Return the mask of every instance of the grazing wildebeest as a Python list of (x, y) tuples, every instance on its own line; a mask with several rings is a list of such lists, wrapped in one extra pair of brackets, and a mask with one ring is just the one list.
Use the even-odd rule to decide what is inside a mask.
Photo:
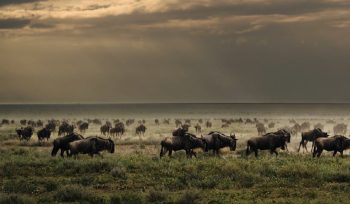
[(80, 135), (75, 133), (72, 133), (65, 136), (58, 138), (56, 138), (53, 142), (53, 148), (51, 154), (53, 156), (55, 156), (60, 149), (61, 151), (61, 153), (60, 154), (62, 158), (64, 156), (64, 152), (66, 152), (67, 156), (69, 155), (69, 143), (74, 141), (84, 139), (84, 137)]
[(195, 127), (196, 133), (200, 133), (201, 131), (201, 127), (198, 123), (193, 127)]
[(317, 155), (318, 158), (322, 154), (323, 150), (329, 151), (333, 151), (333, 156), (335, 156), (338, 150), (341, 154), (342, 156), (342, 150), (344, 140), (345, 142), (346, 137), (340, 135), (336, 135), (336, 136), (326, 138), (322, 137), (316, 139), (314, 143), (313, 152), (313, 157), (315, 157)]
[(211, 132), (207, 135), (203, 136), (203, 138), (206, 142), (206, 147), (205, 151), (208, 152), (209, 150), (213, 150), (213, 153), (217, 155), (218, 154), (220, 149), (226, 147), (230, 147), (231, 152), (232, 151), (235, 151), (236, 147), (236, 142), (237, 140), (234, 134), (229, 136), (227, 136), (224, 134), (220, 132), (218, 132), (214, 131), (216, 132)]
[(249, 119), (246, 119), (245, 123), (247, 124), (251, 124), (254, 123), (251, 119), (247, 118)]
[(136, 126), (136, 131), (135, 129), (136, 135), (142, 135), (140, 134), (144, 135), (147, 128), (146, 127), (144, 124), (140, 124), (137, 128)]
[(28, 126), (24, 128), (23, 127), (20, 129), (16, 129), (16, 132), (20, 140), (24, 140), (23, 139), (28, 141), (31, 137), (33, 135), (34, 129), (30, 126)]
[(97, 125), (101, 125), (102, 124), (101, 120), (96, 118), (97, 119), (93, 119), (92, 122), (93, 124)]
[(81, 133), (85, 133), (88, 128), (89, 128), (89, 124), (86, 122), (84, 122), (79, 125), (79, 130)]
[(51, 130), (45, 127), (43, 128), (37, 132), (38, 140), (41, 141), (45, 138), (48, 140), (46, 141), (48, 141), (51, 135)]
[(206, 126), (207, 128), (211, 128), (212, 126), (212, 122), (208, 121), (206, 121)]
[(262, 135), (266, 133), (266, 129), (264, 124), (262, 123), (257, 123), (256, 126), (258, 133), (258, 135)]
[(303, 132), (301, 135), (301, 140), (299, 145), (298, 152), (300, 152), (300, 147), (303, 146), (303, 152), (305, 148), (305, 150), (308, 151), (307, 148), (307, 144), (309, 141), (312, 142), (312, 149), (314, 146), (314, 142), (317, 138), (322, 137), (328, 137), (328, 133), (324, 132), (320, 129), (315, 129), (307, 132)]
[(335, 125), (333, 129), (334, 130), (334, 134), (342, 134), (342, 135), (346, 134), (347, 130), (347, 125), (343, 123), (341, 123), (336, 125)]
[(187, 158), (191, 158), (194, 155), (196, 158), (196, 154), (193, 150), (193, 149), (198, 148), (202, 148), (204, 152), (206, 145), (206, 144), (204, 139), (195, 137), (195, 136), (189, 133), (185, 133), (183, 136), (179, 137), (180, 136), (175, 136), (167, 137), (161, 141), (161, 146), (160, 157), (163, 157), (169, 151), (168, 155), (171, 156), (173, 151), (185, 150), (186, 152)]
[(198, 121), (201, 125), (203, 123), (203, 119), (199, 119)]
[(81, 154), (89, 154), (92, 158), (94, 154), (100, 155), (100, 151), (107, 150), (111, 153), (114, 153), (115, 149), (115, 145), (112, 139), (106, 139), (99, 137), (90, 137), (83, 139), (74, 141), (69, 143), (69, 155), (76, 155), (80, 153)]
[(288, 144), (290, 141), (290, 134), (280, 134), (270, 133), (262, 137), (255, 137), (248, 140), (247, 144), (246, 155), (249, 156), (249, 155), (253, 150), (255, 153), (255, 157), (258, 157), (258, 150), (270, 150), (271, 154), (275, 153), (277, 157), (278, 153), (275, 149), (280, 148), (284, 151), (287, 146), (287, 142)]
[(105, 135), (109, 133), (111, 128), (108, 124), (104, 124), (104, 125), (100, 127), (100, 130), (101, 134)]
[(75, 125), (70, 125), (66, 122), (64, 122), (59, 126), (58, 135), (58, 136), (65, 135), (73, 133), (75, 127), (73, 126)]

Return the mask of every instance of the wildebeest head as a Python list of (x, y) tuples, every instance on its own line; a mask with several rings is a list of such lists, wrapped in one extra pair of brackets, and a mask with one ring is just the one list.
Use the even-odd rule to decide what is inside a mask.
[(347, 138), (344, 136), (334, 136), (336, 137), (335, 140), (335, 146), (337, 150), (342, 150), (344, 142)]
[(230, 140), (231, 138), (230, 143), (230, 149), (231, 151), (235, 151), (236, 149), (236, 145), (238, 138), (237, 140), (235, 134), (230, 134)]
[(172, 134), (174, 136), (184, 136), (187, 131), (189, 130), (187, 129), (181, 128), (177, 128), (179, 129), (174, 130)]

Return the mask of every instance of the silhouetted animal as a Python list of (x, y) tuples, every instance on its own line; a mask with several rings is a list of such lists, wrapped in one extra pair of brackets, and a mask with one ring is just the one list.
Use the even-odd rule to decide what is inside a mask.
[(146, 130), (147, 129), (145, 125), (141, 124), (137, 127), (136, 126), (136, 131), (135, 129), (136, 135), (144, 135)]
[(307, 144), (310, 140), (312, 143), (312, 149), (314, 146), (314, 142), (317, 138), (322, 137), (328, 137), (328, 133), (324, 132), (320, 129), (317, 128), (317, 129), (312, 130), (307, 132), (303, 132), (301, 136), (301, 140), (299, 145), (298, 152), (300, 152), (300, 147), (303, 146), (303, 150), (305, 149), (307, 152)]
[(247, 145), (246, 153), (247, 157), (253, 150), (255, 153), (255, 157), (258, 157), (258, 150), (270, 150), (271, 154), (275, 153), (277, 157), (278, 153), (275, 149), (280, 148), (284, 151), (287, 145), (290, 141), (290, 134), (277, 134), (271, 133), (261, 137), (255, 137), (248, 140)]
[(106, 139), (99, 137), (90, 137), (83, 139), (74, 141), (69, 143), (70, 157), (71, 155), (84, 154), (89, 154), (92, 158), (94, 154), (96, 154), (100, 155), (100, 151), (107, 150), (111, 153), (114, 153), (115, 149), (115, 145), (113, 141), (110, 139)]
[(186, 152), (187, 158), (191, 158), (194, 155), (196, 158), (196, 153), (192, 150), (196, 148), (202, 148), (204, 151), (206, 146), (204, 139), (198, 138), (191, 134), (187, 133), (186, 133), (182, 136), (177, 136), (167, 137), (161, 141), (161, 148), (160, 157), (164, 156), (169, 151), (168, 155), (171, 156), (173, 151), (185, 150)]
[(46, 138), (47, 142), (48, 141), (51, 135), (51, 130), (45, 127), (43, 128), (37, 132), (38, 140), (41, 141)]
[(201, 131), (201, 126), (198, 124), (195, 125), (196, 133), (200, 133)]
[(57, 138), (53, 141), (53, 148), (51, 154), (53, 156), (55, 156), (60, 149), (61, 151), (61, 153), (60, 154), (62, 158), (64, 155), (64, 153), (65, 151), (68, 157), (69, 153), (69, 143), (74, 141), (84, 139), (84, 137), (80, 135), (75, 133), (72, 133), (65, 136)]
[(81, 133), (85, 133), (88, 128), (89, 128), (89, 124), (86, 122), (84, 122), (79, 125), (79, 130)]
[(106, 124), (102, 126), (101, 125), (100, 130), (101, 134), (105, 135), (109, 133), (111, 128), (109, 125)]
[(332, 137), (327, 138), (321, 137), (316, 139), (315, 142), (313, 150), (313, 157), (315, 157), (317, 155), (318, 158), (322, 154), (323, 150), (329, 151), (333, 151), (333, 156), (335, 156), (338, 150), (339, 151), (340, 151), (342, 156), (342, 152), (343, 142), (344, 142), (346, 138), (343, 136), (337, 135)]
[(24, 128), (23, 127), (20, 129), (16, 129), (16, 132), (20, 140), (26, 140), (28, 141), (31, 137), (33, 135), (34, 129), (30, 126), (28, 126)]
[(236, 147), (236, 144), (237, 140), (234, 134), (229, 136), (227, 136), (224, 134), (220, 132), (211, 132), (207, 135), (203, 136), (203, 140), (204, 139), (206, 143), (206, 147), (205, 151), (207, 152), (212, 149), (214, 154), (219, 154), (219, 150), (222, 148), (226, 147), (230, 147), (231, 152), (232, 151), (235, 151)]
[(257, 123), (256, 126), (258, 133), (258, 135), (262, 135), (266, 133), (266, 129), (263, 123)]
[(70, 125), (66, 122), (64, 122), (59, 126), (58, 135), (58, 136), (65, 135), (73, 133), (75, 127), (73, 126), (75, 125)]
[(206, 121), (206, 126), (207, 128), (211, 128), (212, 127), (212, 123), (210, 121)]

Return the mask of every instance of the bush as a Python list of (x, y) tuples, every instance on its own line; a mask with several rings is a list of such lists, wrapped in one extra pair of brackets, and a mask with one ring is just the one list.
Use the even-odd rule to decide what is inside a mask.
[(201, 193), (197, 190), (193, 189), (194, 190), (188, 190), (183, 193), (177, 201), (176, 203), (180, 204), (197, 203), (199, 202), (200, 194)]
[(113, 177), (123, 179), (127, 179), (127, 175), (126, 170), (125, 168), (121, 166), (116, 166), (118, 167), (114, 167), (111, 171), (112, 172), (110, 172)]
[(151, 202), (155, 203), (160, 202), (165, 202), (167, 200), (168, 196), (168, 192), (161, 191), (155, 190), (150, 190), (148, 193), (148, 201)]

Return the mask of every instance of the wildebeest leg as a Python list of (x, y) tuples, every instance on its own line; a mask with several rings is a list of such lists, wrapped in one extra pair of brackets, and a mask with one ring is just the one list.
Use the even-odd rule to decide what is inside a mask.
[(168, 156), (171, 157), (172, 155), (172, 150), (170, 149), (171, 150), (167, 150), (169, 151)]
[(299, 145), (298, 152), (300, 152), (300, 149), (302, 145), (304, 142), (302, 139)]
[(60, 152), (61, 157), (64, 157), (64, 151), (65, 150), (61, 149), (61, 154)]
[(319, 150), (318, 151), (317, 157), (321, 157), (320, 156), (322, 153), (323, 149)]
[(333, 157), (337, 154), (337, 150), (334, 150), (333, 155)]
[(306, 152), (308, 152), (307, 145), (308, 141), (305, 141), (303, 144), (304, 149), (305, 147)]
[(256, 159), (258, 156), (258, 150), (256, 149), (254, 150), (255, 154)]
[(160, 158), (164, 155), (163, 152), (163, 147), (162, 145), (160, 152)]

